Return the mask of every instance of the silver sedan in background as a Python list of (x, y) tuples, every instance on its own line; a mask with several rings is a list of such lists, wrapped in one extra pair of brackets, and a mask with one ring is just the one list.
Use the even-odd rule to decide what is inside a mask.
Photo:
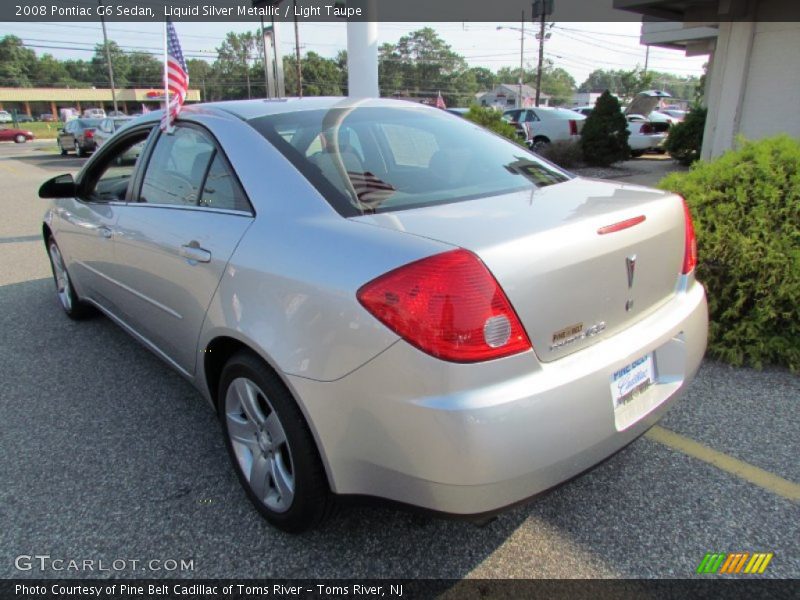
[[(697, 371), (706, 346), (707, 314), (704, 290), (695, 280), (696, 250), (691, 218), (680, 196), (642, 187), (573, 177), (521, 147), (447, 112), (398, 101), (310, 98), (209, 104), (186, 107), (171, 134), (158, 130), (159, 112), (143, 116), (110, 138), (73, 178), (67, 174), (44, 183), (39, 195), (53, 199), (42, 226), (61, 306), (73, 319), (100, 310), (192, 383), (218, 412), (233, 466), (251, 501), (273, 525), (298, 532), (322, 522), (339, 496), (368, 495), (442, 513), (482, 517), (526, 499), (584, 471), (640, 436), (674, 403)], [(144, 148), (136, 158), (125, 158), (137, 144)]]

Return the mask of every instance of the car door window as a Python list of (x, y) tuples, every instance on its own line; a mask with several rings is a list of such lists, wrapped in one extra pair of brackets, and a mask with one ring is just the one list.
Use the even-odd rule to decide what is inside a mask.
[(149, 160), (140, 195), (140, 201), (154, 204), (184, 206), (198, 206), (202, 184), (215, 151), (214, 143), (200, 130), (189, 127), (178, 127), (173, 134), (160, 136)]
[(90, 201), (101, 202), (125, 201), (128, 187), (150, 131), (146, 130), (117, 146), (96, 166), (86, 176), (84, 198)]
[(250, 206), (235, 177), (219, 152), (215, 152), (205, 180), (199, 206), (218, 209), (250, 212)]

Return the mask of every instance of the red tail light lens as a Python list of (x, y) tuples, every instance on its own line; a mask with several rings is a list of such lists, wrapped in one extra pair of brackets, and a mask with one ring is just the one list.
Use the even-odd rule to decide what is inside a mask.
[(643, 123), (640, 128), (640, 133), (646, 135), (653, 134), (654, 130), (653, 126), (649, 123)]
[(578, 121), (570, 119), (568, 122), (569, 122), (569, 132), (571, 136), (574, 136), (578, 135), (578, 131), (577, 122)]
[(696, 236), (689, 208), (684, 198), (683, 203), (685, 226), (685, 238), (684, 259), (681, 274), (689, 274), (696, 266), (698, 261)]
[(417, 261), (394, 270), (362, 286), (357, 293), (358, 301), (376, 318), (411, 344), (425, 352), (443, 360), (466, 363), (484, 361), (523, 352), (531, 348), (531, 344), (515, 312), (500, 286), (486, 267), (474, 254), (462, 249), (458, 249)]
[(94, 136), (94, 130), (92, 129), (86, 129), (84, 132), (84, 137), (87, 139), (92, 139)]

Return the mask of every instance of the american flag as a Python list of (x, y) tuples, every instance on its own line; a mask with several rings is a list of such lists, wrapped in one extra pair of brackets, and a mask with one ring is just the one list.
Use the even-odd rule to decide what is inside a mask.
[(348, 171), (348, 177), (353, 187), (360, 202), (371, 209), (377, 208), (380, 204), (396, 192), (396, 188), (387, 182), (383, 181), (369, 171), (363, 173)]
[(173, 23), (169, 19), (166, 23), (167, 39), (167, 54), (166, 59), (165, 86), (169, 92), (168, 109), (164, 113), (161, 122), (161, 130), (167, 130), (170, 122), (175, 120), (179, 114), (186, 98), (189, 82), (188, 70)]
[(439, 92), (435, 103), (435, 107), (441, 109), (446, 109), (446, 105), (444, 100), (441, 94), (441, 92)]

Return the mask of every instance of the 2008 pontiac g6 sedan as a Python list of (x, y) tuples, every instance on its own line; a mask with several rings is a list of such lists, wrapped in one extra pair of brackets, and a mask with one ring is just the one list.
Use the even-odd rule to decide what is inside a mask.
[(681, 197), (649, 188), (580, 178), (558, 169), (527, 150), (447, 112), (398, 101), (314, 98), (208, 104), (185, 108), (171, 133), (160, 132), (157, 113), (146, 115), (111, 137), (74, 178), (62, 175), (43, 184), (39, 195), (53, 200), (42, 225), (60, 303), (70, 318), (100, 310), (190, 381), (218, 411), (232, 463), (251, 501), (272, 524), (290, 532), (320, 524), (340, 495), (367, 495), (450, 515), (482, 517), (534, 496), (598, 463), (645, 432), (681, 394), (697, 370), (706, 347), (707, 311), (703, 287), (695, 281), (696, 245), (690, 213)]

